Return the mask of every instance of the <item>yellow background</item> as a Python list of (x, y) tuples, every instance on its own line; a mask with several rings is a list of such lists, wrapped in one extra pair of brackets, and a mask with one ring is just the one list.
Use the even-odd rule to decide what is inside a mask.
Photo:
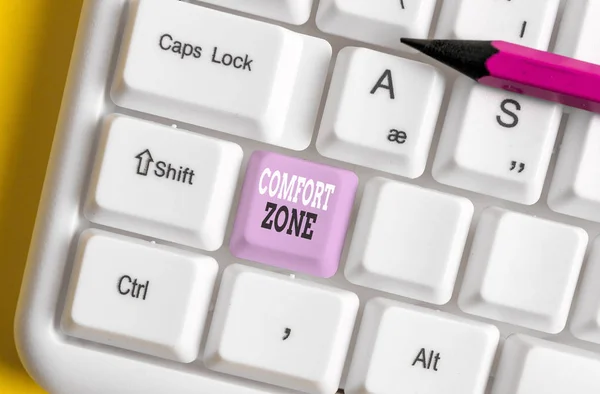
[(0, 394), (21, 393), (34, 394), (43, 393), (32, 381), (22, 367), (16, 352), (13, 339), (13, 318), (27, 252), (45, 172), (76, 30), (82, 0), (0, 0)]

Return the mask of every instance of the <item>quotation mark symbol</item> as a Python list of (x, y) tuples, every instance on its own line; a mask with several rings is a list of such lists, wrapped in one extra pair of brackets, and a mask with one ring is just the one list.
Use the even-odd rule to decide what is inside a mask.
[(514, 171), (516, 169), (518, 164), (518, 173), (522, 173), (524, 171), (525, 167), (525, 163), (513, 161), (511, 161), (511, 164), (510, 171)]

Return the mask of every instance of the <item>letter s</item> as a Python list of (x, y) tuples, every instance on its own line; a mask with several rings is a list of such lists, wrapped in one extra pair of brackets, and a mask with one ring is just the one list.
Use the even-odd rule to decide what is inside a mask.
[(518, 112), (521, 110), (521, 105), (516, 100), (512, 99), (505, 99), (500, 106), (502, 111), (513, 119), (510, 123), (503, 121), (499, 114), (496, 118), (498, 123), (502, 126), (508, 128), (513, 128), (517, 126), (519, 122), (518, 116), (507, 108), (507, 104), (513, 104)]
[(172, 36), (168, 34), (163, 34), (160, 38), (159, 45), (163, 50), (167, 50), (171, 49), (171, 47), (170, 42), (167, 47), (163, 46), (163, 40), (166, 38), (171, 41), (173, 40)]

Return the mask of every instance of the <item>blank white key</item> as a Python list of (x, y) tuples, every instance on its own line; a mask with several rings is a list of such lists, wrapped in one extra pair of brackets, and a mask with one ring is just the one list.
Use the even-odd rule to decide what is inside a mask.
[(401, 393), (438, 394), (442, 393), (483, 394), (494, 358), (499, 339), (499, 331), (493, 326), (460, 318), (441, 312), (399, 303), (381, 298), (369, 301), (365, 309), (345, 389), (346, 394), (392, 394)]
[(562, 114), (560, 106), (543, 101), (479, 85), (465, 77), (456, 81), (433, 167), (433, 175), (437, 182), (528, 205), (539, 201)]
[(382, 178), (374, 178), (367, 183), (358, 217), (345, 270), (346, 277), (353, 283), (435, 304), (445, 304), (450, 300), (470, 225), (473, 212), (473, 204), (464, 198), (393, 181)]
[(459, 306), (463, 311), (476, 315), (554, 334), (560, 332), (565, 326), (579, 275), (588, 240), (587, 234), (583, 229), (493, 207), (485, 210), (482, 214), (473, 243), (462, 288), (459, 297)]
[(316, 22), (319, 29), (325, 32), (394, 49), (409, 51), (412, 50), (400, 42), (400, 37), (427, 38), (429, 33), (437, 0), (379, 0), (375, 2), (366, 2), (362, 0), (321, 0), (319, 6)]
[(309, 18), (312, 6), (313, 0), (254, 0), (250, 1), (246, 0), (198, 0), (202, 2), (213, 4), (248, 13), (268, 18), (285, 22), (296, 25), (304, 24)]
[(569, 0), (566, 4), (557, 41), (555, 48), (555, 52), (562, 55), (593, 63), (600, 64), (600, 47), (599, 43), (600, 31), (600, 25), (597, 20), (600, 20), (600, 3), (596, 0)]
[(346, 47), (339, 53), (317, 141), (317, 148), (322, 155), (332, 158), (377, 169), (411, 178), (418, 178), (424, 171), (444, 92), (444, 78), (436, 69), (429, 65), (380, 53), (367, 49)]
[(564, 135), (548, 199), (548, 204), (553, 211), (589, 220), (600, 222), (600, 115), (582, 111), (576, 111), (571, 114)]
[(592, 250), (589, 256), (585, 270), (583, 274), (578, 297), (574, 308), (574, 312), (570, 324), (570, 330), (577, 338), (595, 343), (600, 344), (600, 292), (597, 290), (600, 282), (600, 237), (597, 237), (593, 245)]
[(93, 222), (208, 250), (217, 250), (222, 244), (243, 154), (241, 148), (236, 144), (124, 116), (111, 116), (106, 120), (90, 189), (85, 206), (85, 216)]
[(525, 1), (497, 0), (444, 0), (435, 36), (439, 38), (489, 40), (500, 40), (512, 42), (542, 50), (547, 50), (551, 37), (557, 14), (559, 8), (560, 0), (529, 0)]
[(337, 391), (358, 307), (358, 299), (355, 294), (287, 276), (238, 265), (231, 265), (224, 272), (204, 357), (205, 363), (210, 369), (309, 393), (330, 394)]
[(218, 267), (214, 258), (158, 245), (97, 230), (88, 230), (82, 234), (77, 252), (67, 301), (62, 318), (62, 328), (69, 335), (105, 344), (182, 362), (191, 362), (196, 359)]
[(117, 105), (296, 150), (306, 149), (310, 142), (331, 55), (331, 47), (326, 41), (298, 34), (277, 26), (240, 17), (184, 2), (147, 0), (133, 0), (129, 20), (111, 93), (113, 99)]
[(522, 335), (513, 335), (506, 340), (495, 379), (492, 394), (565, 394), (569, 393), (586, 394), (597, 394), (600, 390), (600, 357), (596, 354), (543, 340)]

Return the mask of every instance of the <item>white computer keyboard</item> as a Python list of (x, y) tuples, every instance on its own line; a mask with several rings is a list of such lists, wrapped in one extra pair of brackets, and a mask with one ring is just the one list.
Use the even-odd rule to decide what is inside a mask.
[(400, 46), (401, 36), (509, 40), (600, 64), (600, 1), (596, 0), (162, 0), (86, 0), (17, 314), (16, 335), (20, 354), (29, 372), (49, 393), (140, 394), (333, 394), (342, 388), (346, 394), (594, 394), (600, 393), (600, 169), (600, 116), (477, 85)]

